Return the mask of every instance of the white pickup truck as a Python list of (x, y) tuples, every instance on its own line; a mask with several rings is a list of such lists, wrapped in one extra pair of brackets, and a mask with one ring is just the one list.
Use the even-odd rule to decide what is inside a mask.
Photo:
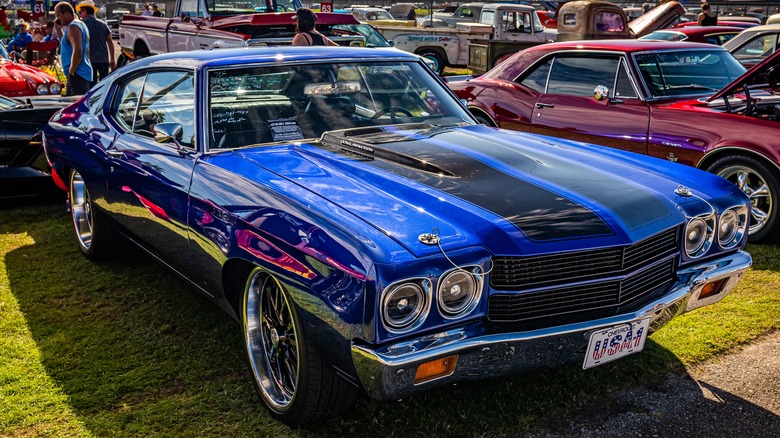
[[(188, 50), (207, 49), (261, 45), (290, 45), (295, 34), (295, 11), (302, 5), (299, 0), (196, 0), (177, 0), (174, 15), (170, 17), (143, 16), (134, 14), (124, 15), (119, 25), (119, 36), (122, 53), (119, 64), (138, 58), (156, 54)], [(365, 37), (359, 33), (350, 28), (360, 23), (351, 14), (317, 13), (317, 30), (341, 45), (365, 45)]]
[[(377, 26), (378, 30), (399, 49), (420, 55), (432, 61), (437, 71), (441, 72), (446, 67), (466, 67), (469, 62), (469, 44), (482, 41), (507, 41), (527, 43), (527, 47), (555, 40), (555, 30), (543, 27), (533, 7), (525, 5), (496, 3), (483, 6), (478, 23), (458, 23), (455, 28), (410, 28), (386, 26)], [(517, 44), (518, 50), (524, 48), (525, 44)]]

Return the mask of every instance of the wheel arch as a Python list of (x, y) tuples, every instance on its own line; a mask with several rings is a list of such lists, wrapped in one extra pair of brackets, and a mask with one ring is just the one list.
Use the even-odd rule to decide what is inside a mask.
[(486, 119), (490, 122), (490, 126), (495, 127), (499, 127), (495, 120), (487, 111), (480, 107), (474, 106), (469, 106), (468, 108), (470, 113), (475, 116), (480, 116)]
[(742, 147), (736, 146), (723, 146), (712, 150), (705, 154), (695, 167), (705, 170), (722, 157), (729, 155), (744, 155), (754, 158), (758, 160), (769, 168), (774, 170), (780, 173), (780, 166), (765, 155), (757, 151)]
[(241, 304), (243, 297), (244, 289), (249, 275), (256, 265), (246, 260), (238, 258), (233, 258), (226, 261), (222, 270), (222, 287), (225, 298), (233, 312), (240, 318), (241, 310)]

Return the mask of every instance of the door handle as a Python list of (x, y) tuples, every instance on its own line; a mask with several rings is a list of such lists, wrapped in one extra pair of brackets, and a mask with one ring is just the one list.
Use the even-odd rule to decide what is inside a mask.
[(555, 106), (552, 104), (540, 103), (538, 102), (535, 104), (536, 108), (552, 108)]

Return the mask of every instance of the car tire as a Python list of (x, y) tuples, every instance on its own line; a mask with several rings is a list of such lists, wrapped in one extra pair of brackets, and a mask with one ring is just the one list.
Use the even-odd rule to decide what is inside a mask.
[(749, 198), (752, 205), (751, 220), (748, 231), (750, 243), (767, 242), (776, 242), (780, 234), (780, 225), (778, 221), (778, 206), (776, 200), (780, 201), (780, 183), (776, 177), (764, 163), (754, 157), (743, 155), (728, 155), (717, 160), (709, 166), (707, 170), (720, 176), (736, 184)]
[(336, 416), (351, 408), (357, 396), (357, 388), (338, 376), (333, 369), (325, 363), (315, 347), (310, 345), (297, 307), (278, 281), (261, 268), (255, 268), (250, 274), (246, 283), (241, 312), (244, 344), (255, 386), (272, 417), (291, 426), (298, 426)]
[(91, 260), (105, 260), (111, 258), (116, 252), (116, 245), (120, 239), (112, 228), (107, 217), (101, 212), (95, 208), (85, 181), (79, 172), (72, 169), (69, 180), (69, 198), (72, 221), (78, 245), (81, 252), (85, 257)]
[(491, 120), (486, 116), (480, 113), (472, 113), (473, 117), (481, 124), (485, 125), (489, 127), (495, 127), (495, 125), (492, 120)]
[(420, 55), (419, 56), (430, 60), (435, 64), (433, 69), (436, 73), (441, 74), (443, 73), (445, 66), (445, 62), (440, 53), (433, 50), (425, 50), (417, 54)]

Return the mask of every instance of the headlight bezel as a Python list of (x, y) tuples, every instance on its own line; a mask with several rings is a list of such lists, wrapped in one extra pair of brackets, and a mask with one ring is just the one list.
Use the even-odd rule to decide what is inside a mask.
[[(379, 302), (382, 325), (387, 332), (394, 334), (402, 334), (410, 332), (421, 326), (425, 321), (429, 315), (432, 298), (432, 282), (426, 278), (412, 278), (398, 281), (391, 284), (384, 288)], [(422, 301), (416, 310), (416, 315), (412, 318), (406, 319), (400, 322), (393, 322), (388, 314), (388, 301), (404, 287), (415, 287), (419, 290)]]
[[(683, 231), (682, 242), (682, 249), (685, 255), (691, 259), (697, 259), (706, 255), (712, 247), (715, 237), (715, 230), (716, 224), (715, 213), (709, 213), (688, 218)], [(694, 224), (703, 227), (702, 239), (690, 251), (688, 243), (689, 231)]]
[(49, 84), (49, 93), (55, 95), (59, 95), (62, 91), (62, 85), (56, 82), (52, 82), (54, 83)]
[[(718, 245), (725, 250), (732, 249), (738, 246), (743, 239), (747, 231), (750, 222), (748, 205), (736, 205), (723, 210), (718, 219), (718, 226), (717, 231)], [(733, 233), (734, 235), (725, 240), (722, 235), (723, 230), (722, 228), (725, 221), (725, 217), (730, 214), (734, 215), (737, 222), (737, 226)]]
[[(436, 293), (437, 308), (441, 317), (447, 320), (453, 320), (462, 318), (473, 312), (480, 304), (484, 283), (484, 278), (481, 267), (476, 265), (455, 268), (443, 273), (439, 278)], [(443, 290), (449, 278), (459, 275), (465, 275), (472, 283), (473, 292), (470, 295), (469, 299), (465, 300), (463, 304), (453, 309), (448, 307), (443, 301), (444, 297)]]
[(48, 84), (44, 83), (39, 83), (41, 84), (36, 85), (36, 91), (38, 95), (44, 95), (49, 94), (49, 88)]

